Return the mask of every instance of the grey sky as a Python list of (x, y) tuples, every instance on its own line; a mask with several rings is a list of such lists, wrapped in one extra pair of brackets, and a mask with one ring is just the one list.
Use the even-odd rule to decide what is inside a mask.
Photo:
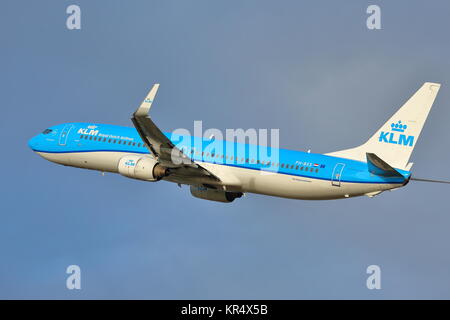
[[(375, 197), (321, 202), (301, 201), (249, 195), (228, 205), (191, 198), (188, 188), (166, 183), (143, 183), (118, 176), (53, 165), (38, 157), (27, 148), (27, 140), (48, 126), (66, 122), (87, 121), (131, 126), (130, 116), (155, 81), (162, 84), (151, 113), (161, 129), (192, 128), (194, 120), (203, 120), (204, 128), (280, 128), (281, 147), (327, 153), (363, 143), (424, 81), (442, 82), (442, 87), (412, 158), (415, 176), (449, 179), (450, 135), (448, 131), (450, 87), (449, 1), (121, 1), (75, 1), (3, 1), (0, 20), (2, 113), (0, 130), (2, 135), (0, 225), (0, 298), (410, 298), (450, 298), (450, 213), (448, 209), (449, 186), (411, 183), (405, 188)], [(82, 291), (70, 291), (65, 288), (66, 266), (78, 263), (82, 270)], [(77, 3), (82, 9), (82, 30), (66, 30), (66, 6)], [(367, 290), (365, 269), (372, 264), (381, 265), (383, 290)], [(382, 11), (382, 30), (370, 31), (366, 28), (367, 5), (379, 4)]]

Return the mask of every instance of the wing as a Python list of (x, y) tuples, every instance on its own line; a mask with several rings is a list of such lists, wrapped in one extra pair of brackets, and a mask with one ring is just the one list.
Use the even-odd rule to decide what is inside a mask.
[(149, 116), (149, 112), (153, 101), (159, 88), (159, 84), (155, 84), (150, 91), (138, 109), (134, 113), (131, 119), (136, 129), (149, 150), (156, 158), (160, 164), (168, 168), (171, 176), (170, 180), (182, 183), (188, 182), (209, 184), (216, 185), (221, 185), (220, 179), (209, 171), (194, 162), (173, 144), (155, 124)]

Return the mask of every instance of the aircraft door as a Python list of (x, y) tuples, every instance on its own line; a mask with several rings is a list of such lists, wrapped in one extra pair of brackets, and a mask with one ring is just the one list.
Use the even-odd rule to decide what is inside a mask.
[(332, 186), (335, 186), (340, 187), (341, 183), (341, 178), (343, 170), (345, 166), (345, 164), (341, 163), (337, 163), (334, 168), (333, 170), (331, 182)]
[(73, 125), (69, 124), (67, 125), (65, 125), (61, 132), (59, 139), (59, 145), (64, 146), (66, 145), (68, 136), (70, 132), (73, 127)]

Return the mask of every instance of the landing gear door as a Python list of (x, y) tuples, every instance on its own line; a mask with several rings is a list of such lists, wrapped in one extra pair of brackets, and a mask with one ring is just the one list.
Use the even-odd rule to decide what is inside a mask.
[(340, 187), (341, 185), (341, 178), (343, 170), (345, 166), (345, 164), (341, 163), (337, 163), (334, 168), (333, 170), (331, 182), (332, 186), (335, 186)]

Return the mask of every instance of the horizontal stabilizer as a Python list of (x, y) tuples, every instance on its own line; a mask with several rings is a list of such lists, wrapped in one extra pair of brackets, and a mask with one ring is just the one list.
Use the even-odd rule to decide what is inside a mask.
[(404, 178), (404, 176), (388, 164), (373, 153), (366, 153), (367, 162), (369, 171), (373, 174), (380, 176), (387, 177), (400, 177)]

